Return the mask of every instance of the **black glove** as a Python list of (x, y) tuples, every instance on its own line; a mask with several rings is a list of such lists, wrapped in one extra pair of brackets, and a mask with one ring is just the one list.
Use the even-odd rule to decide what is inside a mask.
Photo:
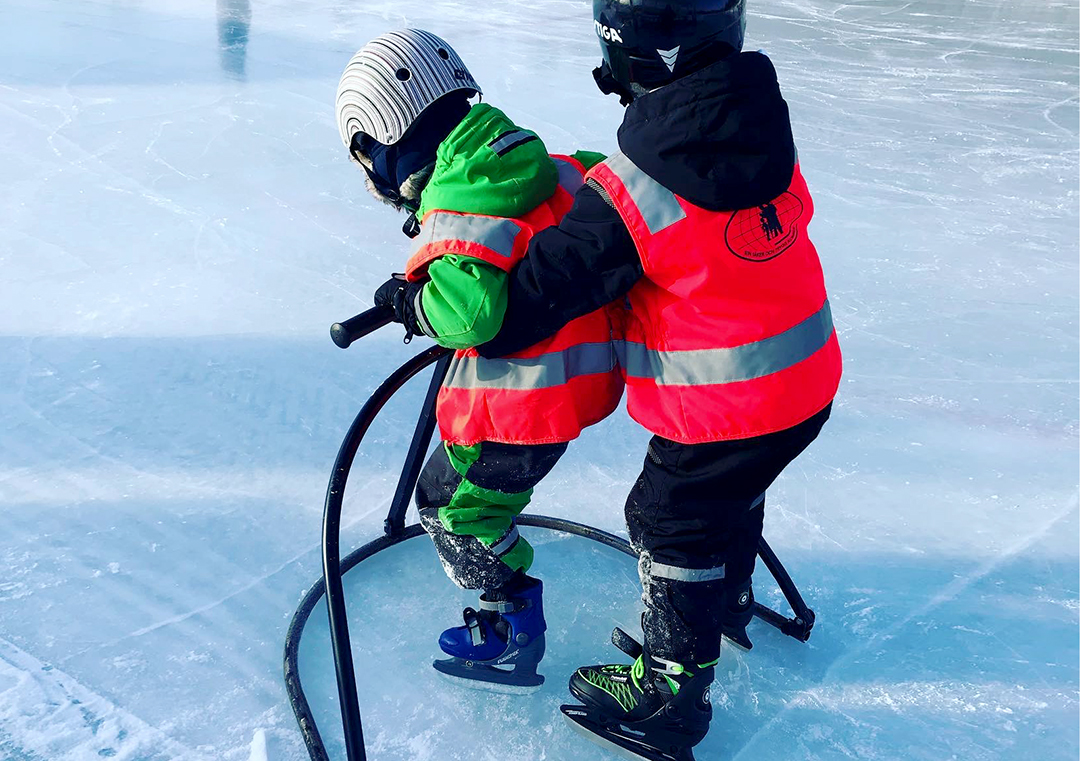
[(417, 320), (415, 304), (419, 293), (423, 287), (422, 283), (408, 282), (403, 275), (395, 274), (377, 289), (374, 298), (374, 305), (381, 307), (389, 307), (393, 309), (395, 321), (404, 325), (406, 329), (406, 342), (410, 341), (415, 334), (424, 334)]

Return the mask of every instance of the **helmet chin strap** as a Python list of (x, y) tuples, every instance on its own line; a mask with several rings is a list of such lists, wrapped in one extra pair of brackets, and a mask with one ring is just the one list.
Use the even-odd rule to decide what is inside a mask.
[(635, 100), (635, 95), (633, 91), (627, 88), (614, 77), (610, 67), (605, 60), (601, 65), (593, 70), (593, 76), (596, 83), (601, 92), (607, 95), (616, 94), (620, 96), (620, 104), (624, 106), (628, 106)]

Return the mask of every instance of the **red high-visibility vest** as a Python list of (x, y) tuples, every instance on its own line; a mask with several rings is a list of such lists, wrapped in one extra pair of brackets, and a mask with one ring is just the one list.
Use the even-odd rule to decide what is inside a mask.
[(818, 255), (806, 232), (814, 206), (798, 165), (788, 190), (765, 205), (732, 212), (705, 211), (663, 187), (620, 153), (593, 168), (587, 175), (605, 190), (634, 239), (646, 276), (630, 291), (618, 356), (626, 379), (629, 414), (654, 434), (685, 444), (747, 438), (787, 429), (808, 419), (833, 401), (843, 367)]
[[(496, 359), (483, 358), (473, 349), (456, 351), (438, 398), (437, 417), (443, 441), (469, 446), (485, 440), (510, 444), (535, 444), (565, 442), (575, 439), (584, 428), (605, 418), (619, 405), (624, 381), (618, 369), (608, 310), (600, 309), (570, 322), (554, 336), (517, 353)], [(572, 206), (574, 194), (584, 181), (585, 168), (572, 157), (553, 156), (559, 170), (560, 184), (553, 196), (521, 218), (504, 218), (437, 210), (426, 213), (406, 274), (411, 281), (422, 279), (431, 260), (450, 254), (472, 256), (507, 272), (524, 257), (533, 234), (559, 222)]]

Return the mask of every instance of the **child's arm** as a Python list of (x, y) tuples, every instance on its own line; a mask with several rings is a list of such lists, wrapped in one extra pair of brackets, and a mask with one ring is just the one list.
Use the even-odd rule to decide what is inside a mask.
[(493, 266), (468, 256), (446, 255), (430, 263), (427, 271), (429, 280), (418, 293), (414, 302), (417, 326), (442, 346), (455, 349), (469, 348), (491, 340), (499, 332), (507, 303), (508, 274)]
[[(427, 272), (429, 280), (414, 298), (412, 305), (420, 331), (436, 340), (442, 346), (455, 349), (463, 349), (478, 346), (494, 339), (502, 326), (507, 307), (510, 275), (486, 262), (466, 256), (456, 255), (445, 255), (431, 262)], [(573, 155), (587, 170), (605, 159), (604, 154), (588, 151), (578, 151)]]
[(506, 356), (553, 335), (567, 323), (626, 294), (644, 274), (634, 241), (617, 212), (591, 185), (586, 185), (577, 193), (573, 207), (557, 226), (546, 228), (531, 239), (527, 255), (509, 273), (508, 302), (498, 335), (492, 340), (476, 348), (483, 357)]
[[(389, 281), (377, 295), (376, 302), (395, 307), (398, 321), (405, 323), (411, 333), (427, 335), (446, 348), (463, 349), (479, 346), (494, 339), (502, 327), (507, 308), (510, 274), (480, 260), (468, 256), (448, 254), (430, 262), (427, 271), (428, 280), (422, 284)], [(579, 151), (572, 155), (587, 169), (604, 160), (604, 154), (587, 151)], [(400, 291), (400, 297), (393, 298), (394, 291)]]

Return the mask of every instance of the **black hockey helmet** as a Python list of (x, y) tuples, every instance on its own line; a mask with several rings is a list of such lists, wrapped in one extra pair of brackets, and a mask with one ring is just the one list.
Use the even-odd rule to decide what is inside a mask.
[(630, 97), (632, 83), (647, 89), (654, 89), (689, 74), (742, 49), (745, 29), (745, 0), (593, 0), (595, 28), (602, 50), (605, 64), (593, 74), (603, 91)]

